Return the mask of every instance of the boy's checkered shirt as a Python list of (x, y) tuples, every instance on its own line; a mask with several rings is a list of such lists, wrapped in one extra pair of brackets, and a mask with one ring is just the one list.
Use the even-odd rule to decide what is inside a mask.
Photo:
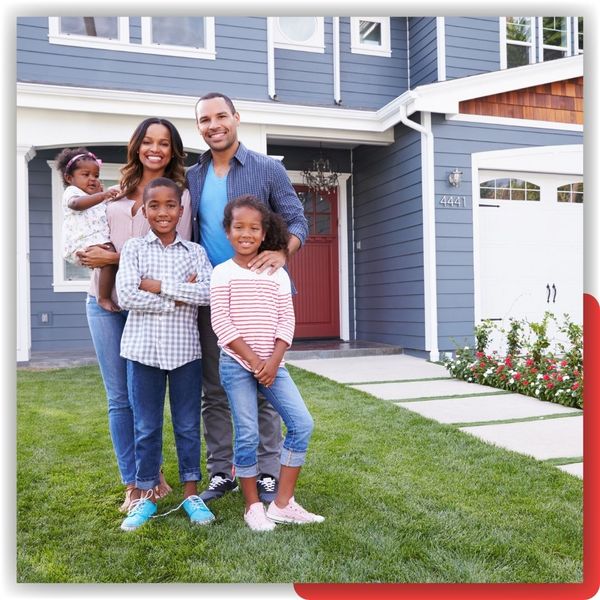
[[(121, 342), (121, 356), (160, 369), (171, 370), (201, 357), (201, 353), (197, 319), (197, 305), (209, 305), (211, 266), (205, 251), (200, 245), (184, 240), (177, 234), (175, 241), (166, 248), (151, 230), (145, 237), (128, 239), (122, 250), (116, 283), (119, 305), (129, 312)], [(139, 285), (142, 278), (161, 280), (161, 294), (156, 294), (140, 290)], [(191, 283), (186, 282), (191, 274), (196, 274), (196, 281)], [(176, 300), (184, 303), (176, 306)]]

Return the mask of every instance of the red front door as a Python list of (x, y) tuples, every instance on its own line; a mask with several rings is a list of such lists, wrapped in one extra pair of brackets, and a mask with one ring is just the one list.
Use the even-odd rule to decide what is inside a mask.
[(305, 215), (309, 224), (309, 235), (303, 246), (295, 256), (290, 260), (289, 271), (298, 293), (293, 297), (296, 316), (296, 338), (339, 338), (339, 278), (337, 198), (337, 190), (325, 194), (310, 192), (306, 186), (294, 185), (299, 197), (303, 204)]

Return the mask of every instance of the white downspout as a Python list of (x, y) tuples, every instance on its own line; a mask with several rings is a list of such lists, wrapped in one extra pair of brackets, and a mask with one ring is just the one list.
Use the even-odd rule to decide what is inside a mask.
[(341, 98), (341, 79), (340, 56), (340, 42), (339, 29), (340, 21), (339, 17), (333, 17), (333, 67), (334, 101), (336, 105), (340, 105), (342, 101)]
[(421, 133), (422, 202), (423, 208), (423, 243), (424, 265), (424, 298), (425, 320), (425, 348), (429, 353), (431, 362), (439, 361), (437, 300), (437, 276), (436, 253), (435, 216), (434, 161), (434, 141), (431, 126), (431, 112), (422, 112), (422, 120), (426, 125), (419, 124), (408, 118), (404, 103), (400, 108), (400, 122), (404, 125)]
[(267, 53), (268, 87), (268, 95), (271, 100), (276, 100), (275, 79), (275, 66), (274, 47), (273, 24), (274, 17), (267, 17)]

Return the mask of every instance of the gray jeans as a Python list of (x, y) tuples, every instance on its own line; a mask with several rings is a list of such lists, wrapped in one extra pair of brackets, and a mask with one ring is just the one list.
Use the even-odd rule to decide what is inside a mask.
[[(206, 445), (207, 467), (210, 478), (219, 472), (231, 476), (233, 460), (233, 429), (228, 400), (219, 378), (219, 360), (220, 350), (217, 344), (217, 338), (212, 329), (210, 318), (210, 306), (200, 306), (198, 320), (202, 353), (203, 390), (201, 411), (203, 432)], [(278, 413), (263, 396), (259, 394), (258, 403), (259, 435), (260, 439), (258, 450), (258, 472), (278, 478), (280, 469), (280, 455), (282, 443), (282, 422)]]

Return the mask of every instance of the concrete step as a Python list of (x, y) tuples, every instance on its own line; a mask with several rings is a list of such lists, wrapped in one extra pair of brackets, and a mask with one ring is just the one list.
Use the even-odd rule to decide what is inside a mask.
[(293, 342), (291, 349), (286, 352), (285, 358), (286, 362), (300, 360), (345, 358), (352, 357), (375, 356), (402, 354), (402, 349), (398, 347), (390, 345), (371, 342), (355, 341), (351, 341), (347, 342), (335, 340), (299, 340)]

